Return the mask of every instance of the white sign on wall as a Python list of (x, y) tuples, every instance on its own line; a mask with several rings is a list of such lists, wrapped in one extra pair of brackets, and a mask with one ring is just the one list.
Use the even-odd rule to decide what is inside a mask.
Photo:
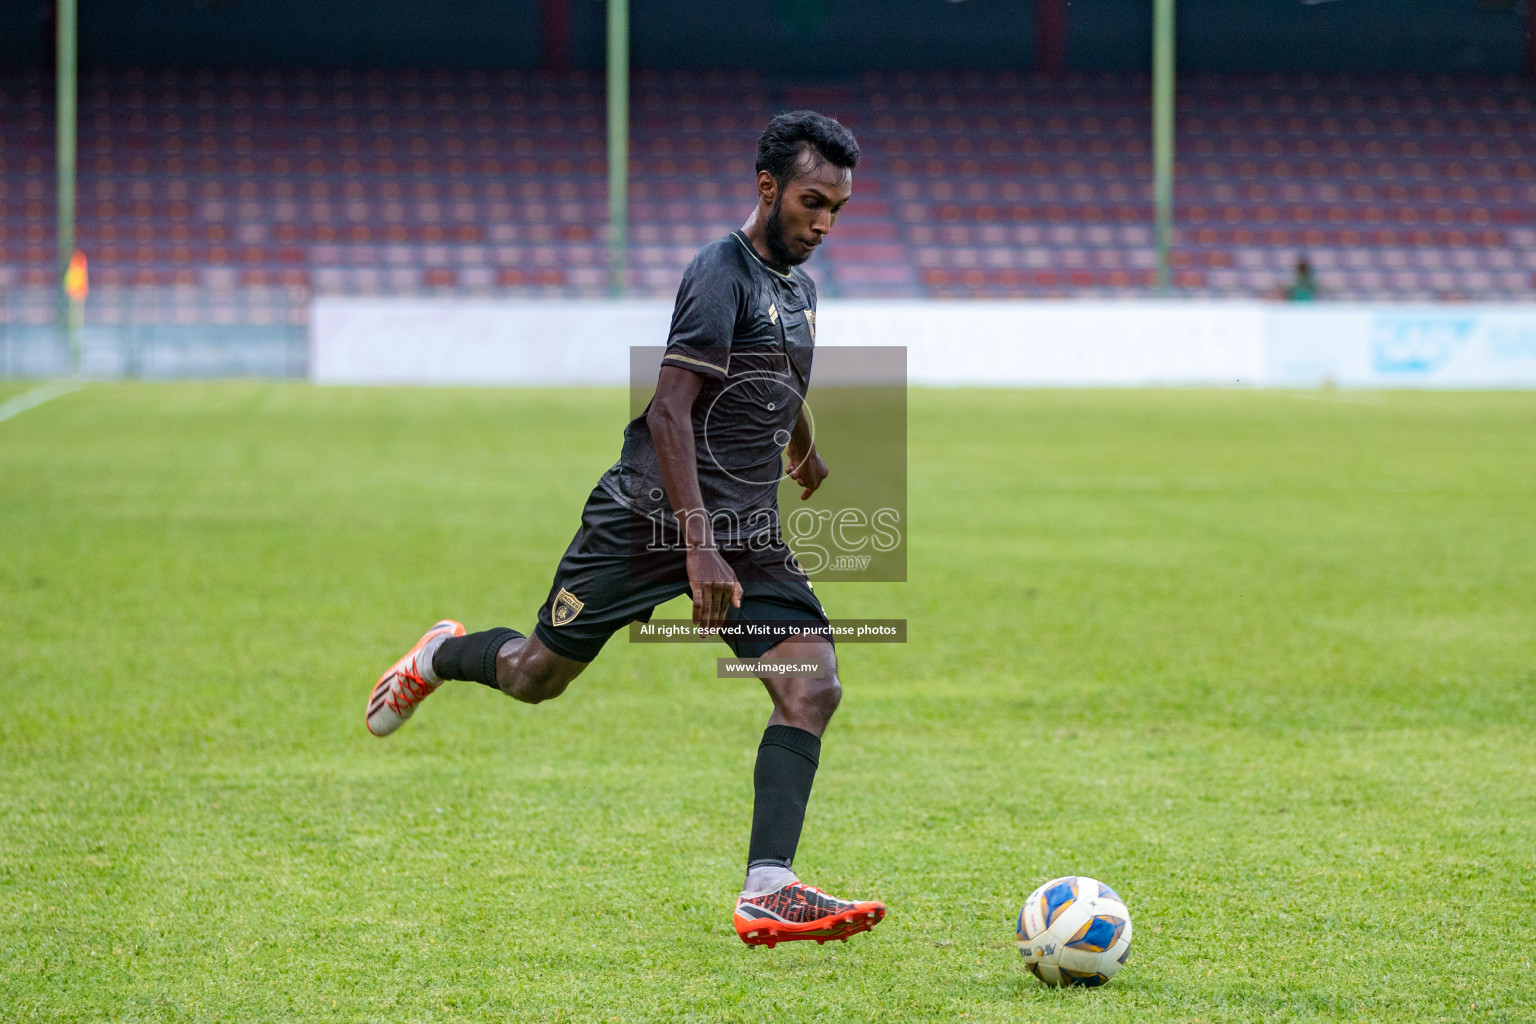
[[(908, 348), (910, 382), (938, 386), (1315, 386), (1321, 383), (1370, 387), (1536, 387), (1536, 306), (1288, 306), (1252, 302), (896, 301), (825, 301), (818, 310), (819, 345), (896, 345)], [(320, 298), (311, 315), (311, 373), (316, 382), (338, 384), (619, 385), (627, 382), (630, 347), (664, 344), (672, 307), (669, 301), (536, 301), (441, 299)]]
[(1281, 385), (1310, 385), (1326, 380), (1347, 386), (1398, 387), (1536, 387), (1536, 307), (1321, 307), (1312, 309), (1273, 309), (1268, 315), (1266, 383)]

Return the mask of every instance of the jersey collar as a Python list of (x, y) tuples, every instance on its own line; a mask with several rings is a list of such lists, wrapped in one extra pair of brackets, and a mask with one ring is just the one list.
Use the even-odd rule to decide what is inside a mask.
[(792, 280), (791, 272), (779, 270), (773, 265), (762, 259), (740, 229), (732, 231), (732, 235), (755, 261), (768, 270), (783, 279)]

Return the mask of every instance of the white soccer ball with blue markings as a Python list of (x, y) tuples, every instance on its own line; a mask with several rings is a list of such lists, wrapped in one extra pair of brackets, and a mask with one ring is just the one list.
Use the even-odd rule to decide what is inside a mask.
[(1132, 923), (1124, 902), (1111, 888), (1089, 877), (1067, 876), (1047, 882), (1032, 893), (1019, 913), (1016, 939), (1028, 969), (1049, 986), (1098, 986), (1107, 983), (1127, 960), (1132, 939)]

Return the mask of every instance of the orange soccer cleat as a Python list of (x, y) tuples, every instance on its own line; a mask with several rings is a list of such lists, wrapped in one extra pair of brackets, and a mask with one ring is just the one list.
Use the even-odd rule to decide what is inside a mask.
[(738, 897), (733, 917), (735, 929), (745, 944), (773, 947), (780, 941), (815, 940), (819, 944), (834, 939), (846, 941), (852, 935), (871, 929), (885, 917), (885, 905), (876, 901), (846, 901), (831, 896), (816, 888), (796, 881), (770, 893), (752, 897)]
[(442, 684), (425, 681), (417, 661), (419, 653), (431, 641), (439, 637), (459, 637), (465, 635), (465, 627), (455, 620), (442, 620), (437, 623), (402, 657), (382, 675), (371, 692), (365, 715), (365, 725), (373, 735), (382, 737), (398, 729), (414, 712), (418, 704)]

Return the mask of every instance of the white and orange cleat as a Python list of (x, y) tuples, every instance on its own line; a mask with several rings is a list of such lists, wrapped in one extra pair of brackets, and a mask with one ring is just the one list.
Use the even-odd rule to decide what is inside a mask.
[(414, 712), (417, 706), (440, 686), (441, 682), (433, 683), (426, 681), (417, 658), (430, 642), (440, 637), (460, 637), (465, 635), (465, 627), (455, 620), (442, 620), (437, 623), (402, 657), (383, 674), (372, 690), (365, 713), (365, 724), (370, 733), (380, 737), (388, 735), (400, 727)]
[(734, 926), (740, 938), (750, 946), (765, 945), (771, 948), (779, 942), (801, 940), (815, 940), (819, 944), (835, 939), (846, 941), (848, 937), (871, 929), (883, 919), (886, 913), (885, 904), (875, 901), (848, 901), (833, 897), (814, 887), (795, 881), (773, 892), (753, 897), (738, 897), (733, 917)]

